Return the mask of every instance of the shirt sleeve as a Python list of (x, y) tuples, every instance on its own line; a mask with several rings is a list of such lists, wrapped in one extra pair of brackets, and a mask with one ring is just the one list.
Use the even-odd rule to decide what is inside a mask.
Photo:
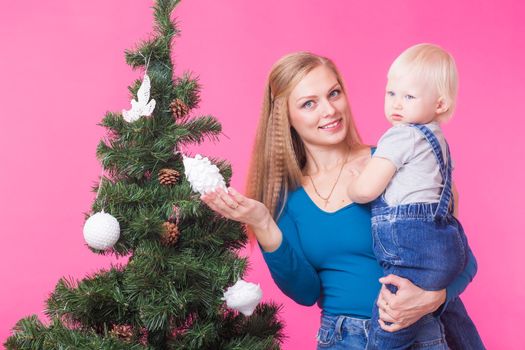
[(386, 159), (392, 162), (396, 168), (398, 170), (413, 157), (416, 138), (413, 128), (405, 125), (399, 125), (390, 128), (380, 139), (375, 150), (373, 153), (373, 157), (378, 157)]
[(320, 298), (321, 285), (318, 273), (305, 257), (299, 242), (297, 227), (292, 218), (285, 208), (278, 221), (278, 225), (283, 234), (281, 245), (274, 252), (268, 252), (262, 251), (264, 259), (270, 271), (272, 278), (281, 291), (296, 302), (300, 304), (309, 306), (314, 304)]
[(445, 310), (450, 301), (458, 297), (465, 290), (468, 285), (473, 279), (477, 272), (477, 261), (469, 246), (468, 251), (467, 264), (464, 270), (446, 289), (446, 300), (441, 309), (438, 314), (441, 314)]

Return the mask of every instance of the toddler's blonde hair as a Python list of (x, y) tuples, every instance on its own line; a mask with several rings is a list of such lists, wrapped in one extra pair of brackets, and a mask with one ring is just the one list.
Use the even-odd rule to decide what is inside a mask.
[(447, 110), (437, 117), (439, 122), (447, 121), (451, 118), (456, 106), (456, 100), (458, 88), (458, 77), (456, 65), (452, 55), (437, 45), (423, 43), (411, 47), (407, 49), (396, 58), (390, 67), (387, 76), (389, 80), (392, 77), (408, 74), (414, 74), (418, 77), (435, 86), (440, 97), (446, 105)]

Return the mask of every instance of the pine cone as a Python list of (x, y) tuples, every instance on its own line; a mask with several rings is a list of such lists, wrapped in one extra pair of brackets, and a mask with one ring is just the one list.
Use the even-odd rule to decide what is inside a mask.
[(172, 110), (173, 116), (176, 120), (181, 118), (186, 115), (189, 111), (190, 109), (182, 100), (178, 98), (171, 102), (170, 106)]
[(133, 331), (131, 326), (129, 325), (114, 325), (111, 331), (110, 332), (111, 335), (120, 339), (126, 342), (131, 342), (131, 341), (133, 337)]
[(174, 169), (164, 168), (159, 171), (159, 173), (158, 178), (160, 183), (167, 186), (175, 184), (178, 180), (180, 175), (178, 171)]
[(162, 232), (161, 240), (162, 244), (166, 245), (167, 246), (171, 246), (176, 244), (179, 238), (180, 233), (177, 224), (168, 221), (163, 223), (163, 234)]

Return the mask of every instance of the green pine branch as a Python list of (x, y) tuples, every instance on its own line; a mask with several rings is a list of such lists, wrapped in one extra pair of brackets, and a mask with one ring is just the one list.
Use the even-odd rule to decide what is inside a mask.
[(7, 350), (46, 350), (50, 349), (57, 350), (90, 350), (94, 349), (115, 350), (154, 350), (154, 348), (137, 342), (133, 343), (128, 343), (108, 334), (107, 329), (104, 334), (98, 334), (93, 331), (85, 330), (71, 329), (67, 327), (58, 319), (54, 319), (50, 325), (45, 325), (35, 316), (30, 316), (19, 321), (14, 328), (13, 335), (9, 338), (5, 344)]

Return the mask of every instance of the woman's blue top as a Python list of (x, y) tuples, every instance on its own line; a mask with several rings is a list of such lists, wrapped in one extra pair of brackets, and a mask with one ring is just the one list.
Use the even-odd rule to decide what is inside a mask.
[[(372, 251), (371, 217), (369, 204), (352, 203), (332, 213), (323, 211), (310, 198), (301, 186), (300, 187), (288, 194), (288, 198), (283, 211), (278, 220), (278, 225), (283, 234), (282, 244), (273, 252), (263, 252), (263, 256), (278, 287), (288, 296), (298, 303), (304, 305), (313, 305), (316, 301), (324, 313), (335, 315), (345, 315), (362, 318), (369, 318), (380, 288), (378, 280), (382, 275), (382, 271)], [(469, 249), (469, 259), (466, 269), (447, 289), (447, 301), (459, 296), (473, 278), (477, 271), (477, 262)]]

